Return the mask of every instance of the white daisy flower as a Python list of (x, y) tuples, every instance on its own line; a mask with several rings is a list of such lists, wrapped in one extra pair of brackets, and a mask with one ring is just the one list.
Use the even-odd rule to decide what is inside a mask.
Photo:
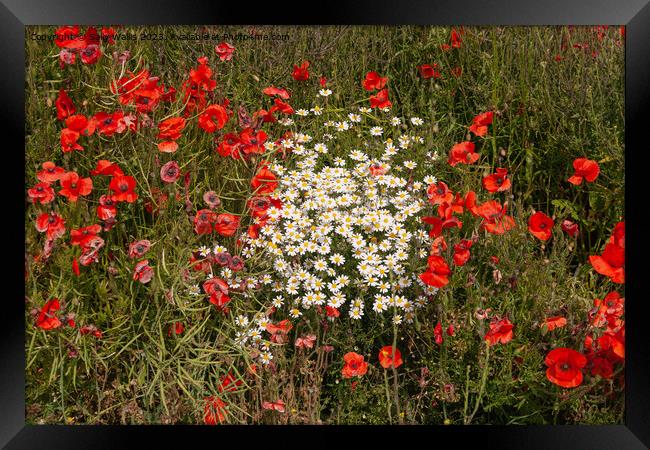
[(383, 132), (383, 130), (381, 127), (375, 126), (370, 129), (370, 134), (373, 136), (381, 136)]
[(268, 351), (260, 354), (260, 362), (264, 365), (268, 365), (271, 361), (273, 359), (273, 355), (269, 352)]

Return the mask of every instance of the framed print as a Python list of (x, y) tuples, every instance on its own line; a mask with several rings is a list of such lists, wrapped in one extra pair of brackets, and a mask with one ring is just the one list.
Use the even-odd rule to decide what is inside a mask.
[[(114, 3), (102, 5), (3, 2), (4, 124), (19, 142), (5, 152), (8, 240), (12, 251), (4, 328), (1, 402), (6, 413), (1, 435), (6, 448), (131, 448), (137, 438), (176, 446), (199, 434), (212, 441), (218, 432), (258, 440), (265, 434), (299, 446), (321, 438), (410, 438), (515, 448), (648, 448), (647, 308), (643, 291), (645, 164), (650, 7), (643, 0), (614, 5), (547, 1), (532, 3), (435, 2), (399, 6), (386, 2), (328, 7), (314, 24), (289, 7), (242, 8), (231, 4)], [(13, 269), (19, 252), (25, 261), (21, 275)], [(24, 214), (23, 227), (16, 224), (14, 209)]]

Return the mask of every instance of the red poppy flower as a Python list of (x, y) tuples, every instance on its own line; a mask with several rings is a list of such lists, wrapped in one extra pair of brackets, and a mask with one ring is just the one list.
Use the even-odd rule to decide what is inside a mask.
[(440, 235), (434, 239), (431, 245), (431, 249), (430, 254), (433, 255), (440, 256), (448, 247), (445, 239), (444, 236)]
[(102, 337), (102, 333), (96, 326), (91, 324), (92, 325), (86, 325), (82, 326), (79, 330), (80, 334), (85, 335), (91, 334), (95, 337), (97, 338), (101, 338)]
[(308, 79), (309, 75), (308, 68), (310, 64), (309, 61), (304, 61), (301, 65), (300, 67), (294, 65), (294, 69), (292, 73), (292, 76), (295, 80), (300, 81), (304, 81)]
[(59, 194), (65, 196), (70, 202), (76, 202), (79, 196), (86, 196), (90, 194), (93, 186), (91, 178), (80, 178), (76, 172), (67, 172), (61, 177), (60, 182), (62, 188), (59, 192)]
[(287, 319), (286, 319), (274, 324), (270, 323), (266, 325), (266, 330), (271, 334), (288, 334), (293, 327), (292, 323)]
[(438, 205), (444, 203), (449, 203), (453, 200), (454, 196), (452, 192), (449, 189), (446, 183), (439, 181), (439, 182), (430, 184), (427, 190), (427, 194), (429, 201), (432, 205)]
[(262, 122), (263, 123), (273, 123), (277, 121), (276, 117), (273, 114), (273, 112), (265, 110), (266, 109), (260, 109), (253, 113), (253, 120), (254, 122), (258, 120), (259, 117)]
[(275, 402), (263, 402), (262, 404), (262, 408), (266, 410), (270, 410), (275, 411), (282, 413), (286, 412), (285, 411), (285, 404), (283, 400), (280, 399)]
[(109, 187), (113, 192), (112, 200), (116, 202), (126, 201), (128, 203), (133, 203), (138, 197), (137, 193), (135, 193), (136, 181), (132, 176), (124, 175), (116, 175), (110, 180)]
[(277, 178), (275, 174), (264, 164), (258, 171), (251, 181), (251, 186), (254, 192), (259, 195), (263, 195), (270, 194), (274, 192), (278, 185)]
[(214, 133), (215, 131), (223, 128), (228, 120), (228, 111), (223, 106), (216, 104), (207, 107), (203, 113), (199, 116), (198, 121), (199, 126), (205, 131), (209, 133)]
[(152, 268), (147, 264), (149, 264), (148, 260), (143, 260), (135, 264), (133, 276), (133, 280), (139, 281), (143, 284), (148, 283), (152, 278), (154, 273)]
[(213, 230), (212, 224), (216, 221), (217, 216), (216, 213), (208, 209), (203, 209), (198, 211), (194, 218), (194, 224), (195, 232), (200, 235), (205, 234), (210, 234)]
[(464, 208), (470, 211), (471, 214), (475, 217), (479, 215), (477, 206), (476, 201), (476, 193), (473, 191), (468, 191), (468, 192), (465, 197), (464, 202)]
[(178, 144), (174, 141), (165, 141), (158, 143), (158, 145), (157, 146), (160, 152), (169, 153), (175, 153), (178, 148)]
[(154, 110), (161, 100), (167, 99), (175, 95), (175, 91), (171, 90), (164, 94), (164, 86), (158, 84), (158, 77), (151, 77), (142, 84), (140, 88), (131, 93), (130, 102), (135, 103), (137, 113), (147, 113)]
[(65, 153), (75, 150), (81, 151), (85, 149), (77, 142), (80, 136), (79, 132), (72, 130), (68, 128), (61, 129), (60, 138), (60, 142), (62, 150)]
[(115, 218), (117, 214), (117, 209), (113, 200), (111, 196), (107, 195), (102, 195), (99, 200), (100, 205), (97, 208), (97, 215), (100, 220), (107, 221)]
[(171, 336), (172, 334), (177, 335), (181, 335), (184, 331), (184, 326), (182, 322), (174, 322), (174, 324), (169, 327), (168, 332), (168, 336)]
[(36, 228), (39, 232), (46, 232), (47, 240), (53, 240), (62, 236), (65, 232), (65, 220), (56, 213), (54, 211), (49, 213), (43, 213), (37, 217), (35, 224)]
[(616, 332), (606, 331), (603, 335), (598, 338), (598, 345), (603, 352), (609, 353), (610, 357), (616, 360), (624, 360), (625, 356), (625, 327), (623, 326)]
[(97, 234), (101, 232), (101, 226), (96, 224), (88, 226), (77, 229), (72, 229), (70, 233), (71, 241), (71, 245), (79, 245), (82, 247), (86, 247), (89, 242), (93, 239), (97, 237)]
[(229, 286), (224, 280), (214, 277), (209, 279), (203, 283), (203, 289), (206, 294), (210, 296), (209, 300), (211, 304), (215, 304), (217, 307), (221, 307), (231, 300), (228, 296), (229, 290)]
[(196, 86), (196, 88), (209, 92), (213, 91), (216, 87), (216, 81), (212, 79), (213, 72), (207, 64), (209, 60), (204, 56), (197, 59), (199, 66), (190, 70), (190, 79)]
[(442, 325), (440, 321), (438, 321), (438, 322), (434, 328), (434, 337), (435, 343), (440, 346), (443, 342)]
[[(442, 202), (438, 208), (438, 214), (441, 218), (450, 219), (455, 219), (452, 214), (462, 214), (464, 210), (465, 201), (458, 192), (451, 200)], [(459, 224), (459, 228), (461, 227)]]
[(313, 348), (314, 345), (316, 341), (316, 336), (312, 334), (308, 335), (307, 335), (300, 337), (297, 338), (294, 344), (297, 348)]
[(114, 44), (115, 42), (114, 37), (116, 33), (115, 29), (111, 27), (102, 27), (101, 31), (102, 41), (104, 41), (108, 43), (109, 44)]
[(548, 240), (551, 236), (554, 223), (552, 219), (542, 212), (538, 211), (531, 215), (528, 222), (528, 229), (532, 235), (539, 239), (544, 241)]
[(171, 117), (168, 119), (164, 120), (158, 124), (158, 139), (169, 139), (174, 141), (181, 137), (181, 133), (185, 127), (185, 120), (181, 117)]
[(221, 61), (229, 61), (232, 59), (235, 47), (228, 43), (223, 42), (215, 46), (215, 51)]
[(72, 115), (76, 112), (76, 108), (71, 99), (63, 88), (61, 88), (57, 97), (55, 104), (57, 111), (57, 119), (62, 120)]
[(151, 242), (147, 240), (140, 240), (132, 243), (129, 246), (128, 254), (129, 258), (140, 258), (149, 250), (151, 246)]
[(501, 205), (498, 201), (490, 200), (477, 207), (476, 206), (476, 211), (484, 220), (481, 227), (491, 234), (501, 235), (508, 231), (516, 226), (513, 217), (506, 215), (507, 208), (507, 204)]
[(82, 49), (80, 52), (81, 59), (84, 64), (93, 64), (97, 62), (102, 53), (99, 45), (91, 44)]
[(432, 78), (437, 79), (441, 77), (441, 75), (438, 69), (438, 66), (435, 62), (433, 65), (425, 64), (417, 67), (419, 73), (422, 78), (427, 79)]
[(281, 98), (286, 100), (290, 98), (290, 96), (289, 92), (284, 89), (275, 87), (271, 86), (266, 88), (262, 91), (265, 95), (272, 96), (277, 96)]
[(480, 137), (484, 137), (487, 133), (488, 127), (493, 121), (493, 111), (489, 111), (484, 113), (479, 114), (473, 118), (472, 124), (469, 128), (469, 131)]
[(569, 178), (567, 181), (575, 185), (580, 185), (584, 179), (588, 182), (593, 182), (598, 176), (600, 171), (598, 163), (595, 161), (584, 158), (576, 158), (573, 163), (574, 171), (574, 175)]
[(382, 109), (384, 108), (388, 108), (392, 106), (392, 104), (389, 99), (388, 94), (388, 89), (384, 88), (376, 93), (375, 95), (371, 95), (369, 99), (370, 101), (370, 106), (373, 108), (378, 108)]
[(206, 204), (207, 204), (209, 208), (214, 209), (221, 205), (221, 201), (215, 191), (206, 191), (203, 195), (203, 199)]
[(576, 237), (579, 233), (579, 228), (577, 224), (569, 220), (564, 220), (561, 224), (561, 229), (571, 237)]
[[(249, 127), (241, 131), (237, 142), (238, 146), (245, 155), (254, 154), (262, 154), (265, 150), (264, 145), (268, 135), (262, 130), (256, 131)], [(239, 157), (238, 153), (236, 157)]]
[(95, 122), (92, 119), (90, 120), (83, 115), (79, 114), (75, 114), (77, 115), (72, 115), (66, 118), (65, 122), (67, 129), (86, 135), (91, 135), (94, 133), (96, 126)]
[(119, 99), (120, 103), (125, 105), (131, 103), (135, 97), (135, 92), (145, 85), (149, 77), (149, 72), (147, 69), (143, 69), (136, 74), (129, 72), (128, 75), (123, 76), (110, 85), (111, 92), (114, 94), (119, 94)]
[(214, 396), (209, 396), (204, 399), (205, 404), (204, 407), (204, 423), (207, 425), (216, 425), (221, 423), (225, 421), (226, 417), (226, 403), (220, 399)]
[(483, 178), (482, 182), (483, 186), (487, 191), (492, 193), (497, 192), (502, 192), (507, 190), (511, 188), (511, 183), (507, 176), (507, 169), (503, 168), (497, 168), (495, 174), (490, 175)]
[(542, 324), (541, 327), (546, 329), (549, 332), (557, 328), (563, 327), (568, 323), (565, 317), (559, 316), (550, 317), (545, 319)]
[(244, 383), (241, 379), (236, 379), (233, 374), (229, 372), (229, 373), (225, 375), (220, 378), (220, 384), (218, 387), (218, 392), (223, 392), (224, 390), (230, 392), (234, 392), (238, 390), (236, 389)]
[(454, 326), (453, 324), (450, 324), (447, 329), (446, 331), (447, 335), (451, 337), (454, 336), (455, 331)]
[(611, 379), (613, 376), (614, 367), (612, 363), (607, 358), (603, 357), (593, 357), (590, 362), (591, 368), (591, 376), (600, 376), (606, 379)]
[(625, 249), (613, 243), (608, 243), (605, 247), (605, 249), (601, 255), (593, 255), (589, 256), (589, 260), (595, 271), (610, 278), (613, 283), (623, 284), (625, 281)]
[(348, 352), (343, 356), (344, 362), (344, 366), (342, 369), (342, 377), (347, 379), (356, 376), (362, 376), (366, 374), (368, 369), (368, 362), (364, 362), (364, 356), (353, 352)]
[(41, 309), (36, 320), (36, 326), (44, 330), (48, 330), (55, 329), (61, 326), (63, 324), (56, 315), (56, 311), (60, 310), (60, 304), (58, 299), (54, 298), (45, 303)]
[(365, 78), (362, 82), (363, 88), (368, 91), (379, 90), (385, 86), (388, 79), (385, 77), (381, 77), (376, 71), (372, 71), (367, 73)]
[(213, 258), (216, 263), (223, 267), (229, 266), (231, 262), (232, 258), (232, 257), (229, 252), (220, 252), (216, 254), (215, 254)]
[(239, 150), (241, 143), (239, 136), (233, 133), (228, 133), (224, 135), (223, 139), (217, 148), (217, 151), (221, 156), (226, 157), (240, 158)]
[(582, 354), (574, 350), (567, 348), (556, 348), (548, 353), (545, 359), (545, 364), (548, 368), (546, 372), (547, 378), (553, 383), (565, 388), (570, 388), (578, 386), (583, 382), (583, 375), (581, 370), (587, 363), (586, 357)]
[(497, 343), (506, 344), (513, 338), (513, 331), (514, 325), (506, 318), (504, 318), (499, 320), (493, 319), (490, 324), (490, 330), (486, 334), (484, 339), (487, 341), (490, 346), (496, 345)]
[(268, 209), (272, 206), (279, 206), (278, 201), (274, 199), (275, 203), (269, 196), (254, 196), (248, 201), (247, 205), (250, 210), (253, 217), (262, 219), (266, 217), (266, 213)]
[(624, 314), (624, 298), (622, 298), (618, 292), (610, 292), (602, 299), (594, 299), (594, 308), (590, 313), (590, 319), (594, 327), (601, 327), (613, 319), (618, 319)]
[(393, 348), (391, 345), (382, 347), (379, 353), (379, 360), (380, 364), (383, 368), (387, 369), (392, 367), (397, 368), (403, 364), (403, 361), (399, 349), (395, 348), (393, 353)]
[(612, 243), (624, 249), (625, 247), (625, 222), (618, 222), (615, 227), (612, 235), (610, 239), (610, 243)]
[(48, 204), (54, 199), (55, 195), (54, 191), (47, 182), (39, 182), (32, 188), (28, 190), (28, 196), (32, 202), (38, 202), (41, 204)]
[(99, 112), (92, 117), (92, 121), (95, 125), (98, 133), (105, 136), (109, 137), (115, 134), (124, 132), (127, 128), (124, 118), (124, 113), (121, 111), (117, 111), (113, 113)]
[(473, 244), (472, 240), (463, 239), (459, 243), (454, 246), (454, 253), (453, 258), (454, 264), (458, 266), (462, 266), (466, 264), (470, 257), (470, 250)]
[[(85, 238), (82, 236), (77, 236), (76, 239), (83, 239), (83, 242), (81, 244), (82, 253), (79, 258), (79, 263), (84, 266), (87, 266), (98, 261), (99, 254), (99, 250), (103, 247), (105, 243), (103, 239), (96, 235), (91, 232)], [(100, 225), (95, 225), (98, 227)], [(72, 237), (72, 231), (71, 234)]]
[(238, 272), (244, 269), (245, 264), (243, 259), (241, 257), (237, 256), (232, 256), (232, 257), (229, 262), (228, 267), (228, 268), (234, 272)]
[(269, 113), (272, 113), (276, 111), (280, 111), (281, 113), (289, 115), (294, 113), (295, 111), (291, 105), (283, 101), (279, 98), (275, 98), (274, 101), (274, 106), (270, 109)]
[(180, 169), (176, 161), (169, 161), (161, 167), (160, 174), (162, 181), (166, 183), (175, 183), (180, 176)]
[(322, 88), (326, 88), (327, 81), (326, 77), (322, 76), (319, 79), (319, 83), (321, 87)]
[(469, 141), (465, 141), (454, 145), (451, 150), (448, 162), (451, 166), (455, 166), (460, 163), (465, 164), (473, 164), (479, 159), (480, 155), (475, 152), (475, 144)]
[(434, 255), (430, 255), (428, 259), (428, 267), (426, 271), (419, 276), (422, 281), (429, 286), (442, 287), (449, 283), (448, 276), (452, 273), (445, 261), (441, 256)]
[(52, 183), (60, 180), (60, 179), (65, 173), (65, 169), (59, 167), (54, 163), (50, 161), (45, 161), (42, 165), (43, 170), (42, 170), (37, 173), (37, 177), (39, 181), (47, 183)]
[(461, 41), (460, 34), (462, 33), (462, 29), (460, 32), (455, 29), (456, 28), (452, 28), (451, 33), (451, 47), (454, 48), (460, 48), (462, 40)]
[(63, 26), (58, 28), (55, 32), (55, 39), (54, 41), (57, 46), (61, 48), (82, 48), (85, 44), (82, 39), (79, 35), (80, 30), (78, 25), (74, 26)]
[(100, 175), (110, 176), (112, 177), (118, 175), (123, 175), (121, 168), (117, 164), (112, 162), (108, 160), (99, 160), (97, 163), (96, 168), (89, 173), (93, 176)]
[(72, 263), (72, 269), (74, 274), (78, 277), (80, 276), (80, 270), (77, 258), (75, 257), (74, 256)]
[(178, 145), (175, 141), (181, 137), (181, 133), (185, 126), (186, 122), (184, 118), (180, 117), (172, 117), (161, 122), (158, 126), (159, 131), (158, 138), (165, 141), (158, 144), (158, 147), (161, 152), (171, 153), (177, 151)]
[(373, 164), (369, 166), (369, 170), (370, 174), (374, 177), (386, 174), (387, 173), (387, 169), (383, 166), (379, 164)]
[(340, 312), (337, 308), (327, 305), (326, 308), (325, 307), (327, 317), (332, 318), (336, 318), (340, 316)]
[(76, 60), (76, 55), (75, 51), (70, 50), (66, 48), (63, 48), (58, 55), (59, 57), (59, 65), (62, 70), (64, 68), (66, 64), (74, 64)]
[(241, 217), (226, 213), (222, 213), (217, 216), (215, 222), (214, 226), (214, 230), (219, 234), (223, 236), (230, 236), (234, 235), (239, 226)]

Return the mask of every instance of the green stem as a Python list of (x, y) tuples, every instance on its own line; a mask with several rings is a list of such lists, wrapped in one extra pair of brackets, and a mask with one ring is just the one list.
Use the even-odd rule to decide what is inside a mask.
[[(469, 425), (477, 412), (485, 389), (488, 374), (489, 370), (489, 364), (490, 348), (489, 344), (486, 344), (486, 355), (484, 364), (484, 368), (481, 380), (481, 383), (478, 396), (476, 401), (475, 406), (470, 416), (466, 418), (465, 424)], [(467, 396), (466, 401), (467, 403)]]
[(393, 376), (393, 396), (396, 407), (398, 419), (398, 424), (403, 424), (403, 419), (400, 407), (398, 391), (398, 378), (397, 371), (395, 365), (394, 359), (396, 354), (397, 330), (397, 326), (395, 323), (393, 326), (393, 334), (392, 354), (393, 362), (392, 366)]
[(385, 369), (384, 371), (384, 380), (387, 403), (387, 411), (389, 420), (389, 424), (393, 425), (392, 424), (391, 404), (390, 395), (390, 391), (388, 381), (387, 371)]

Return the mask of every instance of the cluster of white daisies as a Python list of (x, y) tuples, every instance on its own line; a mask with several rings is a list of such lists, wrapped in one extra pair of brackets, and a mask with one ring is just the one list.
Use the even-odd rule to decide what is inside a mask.
[[(277, 310), (285, 310), (292, 319), (317, 306), (335, 308), (357, 321), (371, 311), (375, 314), (390, 313), (394, 324), (414, 321), (415, 310), (424, 306), (437, 289), (423, 284), (419, 279), (418, 270), (429, 253), (430, 239), (420, 221), (420, 212), (427, 205), (426, 192), (428, 185), (437, 181), (432, 175), (421, 181), (413, 181), (411, 175), (417, 164), (409, 160), (393, 165), (395, 155), (425, 141), (420, 136), (401, 132), (410, 121), (411, 128), (423, 125), (423, 119), (414, 117), (407, 121), (397, 117), (379, 119), (369, 107), (321, 123), (326, 131), (315, 144), (312, 136), (293, 130), (292, 137), (282, 140), (279, 145), (295, 156), (283, 164), (272, 164), (269, 169), (278, 176), (279, 186), (273, 196), (282, 200), (281, 209), (271, 207), (267, 212), (269, 218), (256, 239), (245, 237), (242, 257), (249, 258), (262, 256), (271, 263), (270, 272), (256, 281), (270, 288), (273, 307)], [(270, 343), (262, 337), (270, 320), (265, 312), (258, 312), (253, 317), (238, 315), (234, 320), (238, 329), (235, 344), (258, 349), (260, 363), (267, 364), (271, 361)], [(340, 132), (353, 131), (361, 140), (363, 150), (350, 150), (347, 158), (331, 158), (326, 142), (336, 140)], [(316, 105), (312, 110), (298, 109), (294, 117), (319, 116), (328, 111)], [(376, 123), (398, 128), (393, 134), (395, 140), (383, 137), (384, 129)], [(276, 144), (266, 143), (267, 150), (276, 150)], [(282, 123), (288, 127), (295, 123), (289, 118)], [(365, 118), (373, 120), (372, 126), (363, 124)], [(369, 156), (372, 152), (380, 154), (375, 158)], [(398, 176), (406, 171), (406, 177)]]

